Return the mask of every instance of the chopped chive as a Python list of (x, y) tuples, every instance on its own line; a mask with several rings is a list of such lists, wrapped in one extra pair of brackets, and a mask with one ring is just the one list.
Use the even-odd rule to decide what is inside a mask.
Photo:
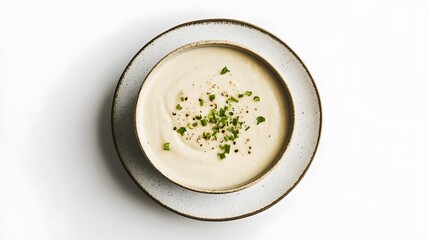
[(261, 116), (258, 116), (256, 120), (257, 120), (257, 125), (258, 125), (266, 120), (265, 119), (265, 118)]
[(232, 147), (228, 144), (225, 144), (224, 146), (225, 150), (226, 151), (224, 152), (229, 154), (230, 152), (230, 148)]
[(233, 112), (229, 112), (229, 116), (230, 114), (231, 116), (235, 114)]
[(226, 158), (226, 157), (225, 153), (218, 153), (218, 157), (219, 156), (221, 160), (225, 158)]
[(215, 127), (212, 128), (212, 129), (214, 133), (215, 133), (219, 132), (220, 128), (217, 126)]
[(192, 130), (193, 129), (189, 123), (188, 122), (187, 127)]
[(184, 99), (186, 98), (182, 97), (180, 98), (182, 102), (186, 100)]
[(194, 117), (198, 120), (201, 120), (202, 118), (202, 116), (201, 115)]
[(209, 120), (210, 123), (216, 124), (218, 120), (216, 117), (210, 117)]
[(245, 132), (246, 131), (251, 128), (250, 127), (250, 126), (249, 126), (245, 128)]
[(231, 96), (230, 99), (230, 100), (235, 102), (238, 103), (238, 99), (234, 98), (236, 97)]
[(236, 117), (234, 118), (233, 119), (232, 123), (235, 127), (238, 123), (238, 117)]
[(220, 124), (223, 126), (221, 127), (225, 126), (227, 119), (227, 117), (222, 117), (220, 121)]
[(223, 75), (228, 72), (230, 72), (230, 70), (225, 66), (221, 71), (221, 75)]
[(163, 144), (163, 149), (166, 150), (170, 150), (170, 144), (171, 143), (167, 142)]
[(244, 94), (238, 94), (239, 99), (240, 98), (244, 97)]
[(202, 119), (201, 121), (201, 125), (204, 126), (208, 125), (206, 124), (208, 123), (206, 119)]
[(203, 138), (207, 140), (210, 140), (211, 134), (212, 133), (204, 132), (203, 133)]
[(246, 91), (244, 94), (247, 96), (251, 96), (252, 94), (252, 92), (250, 91)]
[(220, 117), (224, 117), (225, 115), (225, 111), (222, 107), (219, 111), (219, 115)]
[(225, 145), (219, 145), (219, 147), (222, 151), (225, 147)]
[(198, 125), (198, 122), (195, 122), (191, 125), (195, 127)]
[(204, 104), (204, 100), (200, 98), (199, 101), (200, 106), (203, 106)]
[(226, 134), (224, 137), (225, 142), (226, 141), (230, 140), (229, 139), (229, 138)]
[(253, 99), (255, 100), (253, 101), (259, 102), (260, 101), (260, 97), (259, 96), (255, 96)]
[(185, 127), (179, 127), (181, 128), (177, 129), (177, 131), (182, 137), (186, 131), (187, 131)]
[(212, 102), (215, 98), (216, 97), (215, 94), (213, 94), (209, 95), (210, 102), (211, 100)]
[(217, 113), (216, 109), (211, 109), (209, 113), (209, 116), (215, 117), (215, 116)]
[(179, 104), (177, 104), (176, 109), (181, 110), (183, 109), (181, 105)]

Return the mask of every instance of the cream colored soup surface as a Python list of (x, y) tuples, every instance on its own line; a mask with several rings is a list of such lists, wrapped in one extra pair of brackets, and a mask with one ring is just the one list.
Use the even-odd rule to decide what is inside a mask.
[(225, 45), (205, 45), (188, 48), (173, 54), (157, 65), (144, 82), (138, 101), (136, 115), (136, 126), (141, 145), (154, 166), (168, 178), (184, 186), (199, 190), (219, 191), (234, 188), (249, 182), (261, 175), (277, 160), (279, 154), (283, 149), (288, 136), (289, 107), (285, 98), (285, 90), (280, 84), (275, 74), (258, 58), (247, 52), (237, 48)]

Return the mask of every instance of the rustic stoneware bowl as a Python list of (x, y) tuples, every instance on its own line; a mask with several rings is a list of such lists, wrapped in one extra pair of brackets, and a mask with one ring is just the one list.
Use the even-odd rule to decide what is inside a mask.
[[(174, 50), (165, 57), (161, 59), (149, 73), (144, 80), (137, 98), (135, 119), (134, 123), (136, 131), (136, 137), (146, 160), (165, 177), (174, 183), (184, 188), (195, 191), (205, 193), (228, 193), (242, 190), (253, 185), (269, 174), (272, 170), (283, 157), (287, 148), (293, 129), (293, 123), (294, 117), (293, 104), (290, 98), (290, 94), (287, 88), (286, 82), (277, 72), (274, 67), (269, 64), (265, 59), (246, 47), (230, 42), (214, 40), (208, 41), (201, 41), (182, 46)], [(284, 141), (276, 156), (269, 165), (258, 174), (252, 178), (230, 187), (224, 188), (199, 188), (188, 184), (173, 176), (176, 174), (171, 174), (167, 171), (163, 170), (162, 165), (158, 160), (156, 154), (152, 151), (147, 138), (144, 133), (144, 125), (150, 125), (152, 129), (157, 125), (153, 121), (152, 116), (144, 117), (147, 113), (144, 107), (144, 102), (145, 96), (143, 89), (148, 79), (154, 71), (162, 71), (163, 64), (174, 58), (182, 53), (193, 49), (207, 47), (231, 48), (252, 56), (258, 64), (264, 65), (276, 78), (278, 84), (275, 86), (279, 87), (284, 94), (283, 98), (288, 110), (286, 115), (282, 117), (287, 119), (287, 128)], [(156, 94), (156, 98), (160, 98), (159, 94)], [(150, 120), (146, 124), (144, 120)], [(271, 106), (265, 106), (269, 108)]]
[[(164, 207), (181, 215), (200, 220), (215, 221), (231, 220), (246, 217), (260, 212), (272, 206), (288, 194), (298, 183), (307, 171), (314, 157), (320, 138), (322, 116), (319, 96), (314, 82), (308, 70), (296, 54), (282, 41), (270, 33), (251, 24), (235, 20), (221, 19), (208, 19), (185, 23), (168, 30), (156, 37), (141, 49), (134, 57), (124, 71), (117, 86), (113, 102), (112, 115), (112, 131), (116, 149), (124, 167), (135, 182), (147, 195)], [(215, 194), (194, 191), (180, 186), (167, 179), (148, 162), (140, 148), (134, 128), (135, 114), (134, 110), (140, 87), (147, 76), (159, 61), (173, 51), (183, 46), (200, 41), (220, 41), (236, 43), (251, 50), (271, 64), (286, 83), (294, 109), (294, 127), (286, 150), (272, 170), (258, 181), (251, 185), (239, 191)]]

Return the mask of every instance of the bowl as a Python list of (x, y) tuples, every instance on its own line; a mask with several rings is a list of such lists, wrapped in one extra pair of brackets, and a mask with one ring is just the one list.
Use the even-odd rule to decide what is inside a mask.
[(184, 188), (203, 193), (228, 193), (245, 189), (257, 183), (271, 172), (287, 149), (294, 126), (294, 108), (286, 82), (278, 73), (274, 67), (255, 51), (238, 43), (214, 40), (196, 42), (183, 46), (169, 53), (156, 64), (143, 81), (136, 101), (134, 125), (138, 142), (143, 153), (149, 163), (162, 175), (174, 183)]

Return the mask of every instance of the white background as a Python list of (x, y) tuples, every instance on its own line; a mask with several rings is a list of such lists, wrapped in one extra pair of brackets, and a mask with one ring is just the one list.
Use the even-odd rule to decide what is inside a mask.
[[(429, 87), (429, 1), (267, 1), (138, 1), (33, 1), (0, 1), (0, 239), (233, 239), (429, 239), (429, 233)], [(260, 214), (236, 221), (215, 223), (192, 220), (175, 214), (161, 207), (145, 195), (125, 172), (115, 152), (110, 130), (110, 110), (115, 85), (128, 62), (141, 47), (158, 34), (178, 24), (196, 19), (221, 17), (239, 19), (258, 25), (283, 39), (303, 60), (313, 75), (321, 96), (323, 112), (322, 138), (315, 159), (307, 174), (295, 190), (275, 206)]]

